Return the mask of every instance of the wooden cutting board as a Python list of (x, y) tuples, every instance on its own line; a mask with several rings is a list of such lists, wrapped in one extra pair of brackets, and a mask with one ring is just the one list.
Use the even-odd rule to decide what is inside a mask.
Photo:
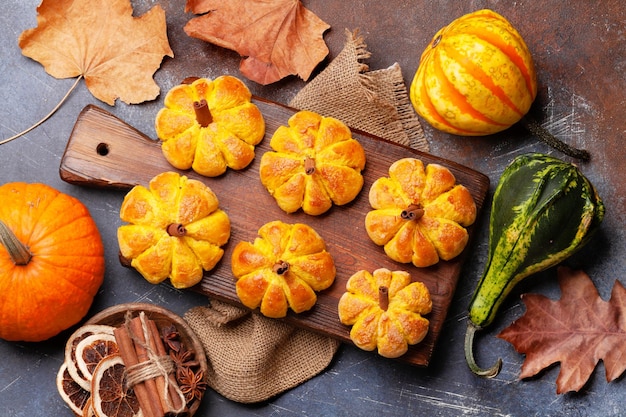
[(124, 190), (139, 184), (146, 186), (153, 177), (164, 171), (176, 171), (191, 178), (201, 180), (215, 192), (219, 199), (221, 208), (228, 212), (232, 225), (231, 237), (225, 248), (225, 255), (215, 269), (205, 273), (203, 281), (192, 289), (213, 298), (240, 305), (230, 267), (231, 252), (238, 241), (254, 241), (259, 228), (268, 221), (280, 220), (287, 223), (305, 223), (314, 228), (325, 241), (336, 263), (337, 271), (335, 283), (328, 289), (319, 293), (317, 303), (311, 311), (295, 315), (291, 311), (285, 321), (350, 343), (349, 328), (340, 323), (337, 311), (338, 300), (345, 291), (345, 285), (351, 274), (363, 269), (370, 271), (383, 267), (393, 270), (405, 270), (411, 273), (413, 280), (425, 282), (430, 291), (433, 302), (433, 311), (429, 314), (430, 328), (427, 337), (399, 359), (414, 365), (427, 366), (446, 317), (457, 283), (463, 263), (472, 249), (474, 227), (469, 227), (470, 241), (464, 252), (454, 260), (441, 262), (429, 268), (417, 268), (410, 264), (399, 264), (389, 259), (380, 247), (371, 242), (364, 228), (364, 216), (371, 210), (368, 199), (369, 188), (377, 178), (388, 175), (388, 167), (399, 158), (412, 157), (420, 159), (426, 164), (437, 163), (448, 167), (460, 183), (469, 189), (476, 203), (480, 215), (489, 186), (488, 177), (465, 166), (355, 131), (353, 135), (365, 149), (367, 160), (362, 191), (354, 201), (345, 206), (335, 206), (322, 216), (310, 216), (300, 211), (289, 215), (282, 211), (260, 182), (258, 171), (261, 155), (269, 149), (270, 138), (278, 126), (285, 125), (295, 109), (254, 97), (254, 102), (260, 109), (266, 121), (266, 138), (257, 146), (256, 157), (250, 166), (240, 171), (229, 170), (222, 176), (215, 178), (205, 178), (191, 171), (182, 172), (172, 168), (162, 155), (159, 141), (150, 138), (104, 110), (95, 106), (87, 106), (79, 115), (61, 161), (60, 174), (64, 181), (82, 186), (115, 187)]

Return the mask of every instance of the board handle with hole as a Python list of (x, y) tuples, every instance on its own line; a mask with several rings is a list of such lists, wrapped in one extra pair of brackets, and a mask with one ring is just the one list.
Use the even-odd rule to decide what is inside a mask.
[(149, 137), (107, 111), (93, 105), (88, 105), (80, 112), (67, 144), (61, 161), (60, 170), (61, 179), (69, 183), (87, 186), (127, 189), (139, 184), (147, 185), (153, 177), (164, 171), (176, 171), (163, 156), (160, 142)]

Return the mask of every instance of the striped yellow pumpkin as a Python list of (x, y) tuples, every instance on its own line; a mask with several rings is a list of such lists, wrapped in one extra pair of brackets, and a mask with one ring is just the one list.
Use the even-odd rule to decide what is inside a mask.
[(435, 128), (445, 132), (465, 136), (479, 136), (492, 134), (503, 130), (518, 122), (528, 111), (537, 94), (536, 75), (531, 55), (520, 34), (504, 17), (490, 10), (484, 9), (462, 16), (437, 32), (421, 57), (420, 64), (410, 87), (410, 97), (416, 112)]

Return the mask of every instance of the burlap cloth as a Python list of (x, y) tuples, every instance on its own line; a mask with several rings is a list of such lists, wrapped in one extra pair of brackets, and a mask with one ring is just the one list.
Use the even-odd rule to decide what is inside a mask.
[(288, 105), (294, 108), (313, 111), (325, 116), (332, 116), (342, 121), (352, 128), (423, 151), (429, 150), (420, 122), (411, 104), (399, 64), (395, 63), (387, 69), (369, 71), (369, 66), (363, 61), (371, 56), (363, 39), (357, 32), (346, 31), (346, 44), (338, 56), (316, 77), (303, 88)]
[[(248, 310), (211, 299), (210, 305), (192, 308), (184, 314), (184, 318), (203, 344), (209, 364), (207, 379), (209, 386), (225, 397), (241, 403), (253, 403), (266, 400), (296, 386), (320, 373), (330, 364), (340, 344), (337, 340), (289, 325), (279, 320), (270, 319)], [(421, 126), (410, 103), (399, 65), (395, 64), (384, 70), (371, 71), (363, 61), (370, 57), (363, 39), (355, 32), (346, 31), (347, 40), (343, 50), (323, 71), (303, 88), (289, 104), (294, 108), (314, 111), (322, 115), (335, 117), (353, 128), (424, 151), (429, 150)]]
[(241, 403), (251, 403), (263, 401), (298, 385), (323, 371), (329, 365), (337, 350), (340, 343), (333, 339), (291, 326), (279, 320), (270, 319), (229, 304), (211, 300), (211, 306), (193, 308), (186, 313), (184, 318), (197, 335), (204, 347), (209, 362), (208, 383), (213, 389), (225, 397)]

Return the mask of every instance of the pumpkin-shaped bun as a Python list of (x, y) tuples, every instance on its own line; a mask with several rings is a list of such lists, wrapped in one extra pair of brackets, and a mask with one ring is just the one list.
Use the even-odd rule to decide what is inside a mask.
[(393, 163), (389, 169), (389, 177), (381, 177), (372, 184), (369, 194), (369, 200), (373, 210), (366, 215), (365, 224), (367, 233), (374, 243), (383, 246), (386, 253), (393, 260), (403, 263), (412, 263), (418, 267), (425, 267), (436, 264), (440, 259), (449, 260), (460, 254), (467, 244), (468, 234), (466, 227), (474, 223), (476, 216), (476, 206), (471, 194), (463, 185), (457, 184), (454, 175), (446, 168), (437, 164), (430, 164), (425, 167), (421, 160), (413, 158), (404, 158)]
[(237, 294), (243, 305), (253, 309), (260, 307), (260, 312), (267, 317), (278, 318), (285, 317), (289, 308), (298, 313), (311, 309), (317, 301), (316, 291), (324, 290), (334, 283), (336, 271), (333, 259), (326, 249), (325, 242), (314, 229), (304, 224), (287, 224), (280, 221), (272, 221), (259, 228), (258, 236), (253, 243), (240, 241), (234, 248), (231, 265), (233, 274), (237, 278), (236, 289)]
[(366, 161), (364, 150), (358, 141), (352, 138), (349, 128), (339, 120), (331, 117), (324, 117), (309, 111), (301, 111), (294, 114), (288, 121), (288, 126), (280, 126), (273, 135), (270, 144), (273, 151), (266, 152), (262, 158), (260, 168), (260, 180), (274, 198), (281, 209), (289, 214), (302, 208), (305, 213), (312, 215), (319, 215), (330, 209), (333, 204), (342, 205), (349, 203), (357, 196), (363, 185), (362, 171)]
[(181, 84), (174, 87), (168, 92), (164, 100), (165, 107), (160, 110), (156, 116), (155, 127), (157, 135), (162, 140), (162, 152), (171, 165), (182, 170), (192, 169), (199, 174), (210, 177), (218, 176), (224, 173), (228, 167), (235, 170), (243, 169), (251, 163), (255, 156), (255, 146), (263, 139), (265, 131), (265, 123), (259, 108), (251, 102), (251, 91), (238, 79), (231, 76), (222, 76), (212, 80), (205, 78), (199, 78), (189, 84)]
[(346, 285), (346, 291), (339, 300), (338, 311), (341, 323), (351, 326), (350, 337), (357, 347), (369, 351), (377, 349), (379, 355), (390, 358), (396, 358), (407, 352), (409, 345), (415, 345), (423, 340), (429, 330), (429, 320), (423, 317), (431, 311), (432, 303), (427, 287), (422, 282), (412, 282), (410, 275), (407, 271), (391, 271), (381, 267), (372, 273), (362, 270), (350, 277)]
[(230, 238), (230, 221), (228, 215), (220, 209), (218, 199), (211, 189), (199, 181), (191, 179), (173, 172), (166, 172), (156, 176), (150, 181), (149, 188), (137, 186), (131, 189), (124, 199), (120, 211), (121, 220), (130, 223), (120, 226), (117, 233), (121, 256), (147, 280), (152, 283), (157, 284), (169, 278), (173, 287), (186, 288), (196, 284), (203, 278), (203, 270), (212, 270), (224, 254), (222, 247)]

